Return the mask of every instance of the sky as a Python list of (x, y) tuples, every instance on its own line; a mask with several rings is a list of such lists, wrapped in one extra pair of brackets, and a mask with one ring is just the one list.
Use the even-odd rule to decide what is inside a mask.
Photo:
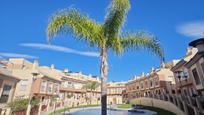
[[(82, 73), (100, 76), (99, 66), (100, 68), (99, 49), (87, 46), (83, 41), (78, 41), (74, 38), (70, 36), (59, 36), (52, 40), (50, 45), (47, 44), (46, 30), (50, 17), (56, 12), (60, 10), (72, 7), (78, 9), (85, 14), (89, 15), (89, 17), (95, 20), (99, 23), (103, 23), (110, 0), (43, 0), (0, 0), (0, 38), (1, 42), (0, 51), (0, 59), (7, 59), (11, 57), (22, 57), (32, 61), (37, 58), (41, 65), (49, 66), (54, 63), (57, 69), (61, 69), (68, 68), (70, 71), (77, 72), (81, 71)], [(189, 42), (199, 38), (204, 37), (204, 17), (203, 13), (204, 9), (204, 0), (130, 0), (131, 8), (128, 13), (126, 21), (123, 28), (123, 31), (146, 31), (150, 32), (156, 36), (164, 49), (165, 59), (167, 62), (175, 59), (181, 59), (184, 55)], [(143, 72), (149, 72), (152, 67), (159, 67), (160, 63), (159, 58), (144, 50), (138, 50), (140, 51), (127, 52), (120, 56), (115, 55), (113, 52), (109, 51), (109, 66), (108, 81), (125, 81), (131, 79), (134, 75), (139, 75)]]

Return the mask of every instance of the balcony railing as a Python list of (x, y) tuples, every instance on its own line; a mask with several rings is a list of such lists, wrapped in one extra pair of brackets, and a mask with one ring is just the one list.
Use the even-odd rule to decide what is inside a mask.
[(176, 106), (181, 110), (187, 115), (204, 115), (204, 96), (195, 97), (182, 95), (170, 94), (161, 94), (149, 93), (143, 96), (143, 95), (134, 96), (133, 98), (145, 97), (157, 99), (165, 101), (169, 101), (170, 102)]

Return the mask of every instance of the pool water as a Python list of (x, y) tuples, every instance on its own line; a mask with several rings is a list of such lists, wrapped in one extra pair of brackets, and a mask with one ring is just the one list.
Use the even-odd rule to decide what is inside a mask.
[[(133, 113), (129, 112), (126, 110), (108, 110), (107, 113), (108, 111), (108, 115), (154, 115), (157, 113), (152, 111), (146, 110), (141, 110), (145, 112), (146, 113)], [(93, 109), (86, 109), (73, 112), (72, 112), (69, 114), (67, 115), (101, 115), (101, 112), (100, 108), (95, 109), (97, 108)]]

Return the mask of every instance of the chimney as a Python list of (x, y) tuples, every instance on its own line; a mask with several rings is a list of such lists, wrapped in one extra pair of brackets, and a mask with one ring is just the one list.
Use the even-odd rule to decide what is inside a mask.
[(53, 64), (51, 64), (51, 69), (55, 69), (55, 65)]
[(194, 47), (198, 49), (198, 53), (204, 52), (204, 38), (200, 38), (200, 39), (195, 40), (189, 43), (189, 47), (190, 46)]
[(145, 75), (145, 73), (143, 71), (141, 76), (144, 77)]
[(192, 51), (192, 49), (188, 47), (186, 50), (186, 56), (191, 55)]
[(165, 63), (163, 61), (161, 64), (161, 68), (165, 68)]
[(65, 70), (62, 72), (67, 73), (70, 71), (68, 69), (63, 69)]
[(90, 74), (87, 76), (92, 77), (92, 75)]
[(151, 72), (155, 72), (153, 71), (155, 70), (153, 66), (151, 69)]
[(33, 69), (38, 69), (36, 68), (40, 65), (39, 64), (38, 60), (34, 60), (33, 65)]

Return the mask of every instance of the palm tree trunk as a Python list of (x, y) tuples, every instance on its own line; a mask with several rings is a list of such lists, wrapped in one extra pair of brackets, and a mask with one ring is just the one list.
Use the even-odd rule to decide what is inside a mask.
[(101, 79), (101, 115), (107, 115), (107, 88), (106, 84), (107, 80), (108, 67), (107, 54), (107, 50), (108, 49), (104, 48), (102, 49), (101, 50), (100, 55), (101, 63), (100, 67)]

